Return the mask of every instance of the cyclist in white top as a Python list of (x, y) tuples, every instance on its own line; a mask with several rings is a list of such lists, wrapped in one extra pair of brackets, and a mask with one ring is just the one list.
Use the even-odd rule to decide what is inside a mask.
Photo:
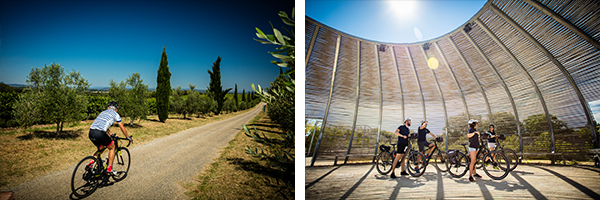
[[(112, 171), (112, 167), (115, 154), (115, 150), (112, 139), (110, 137), (111, 133), (109, 128), (116, 121), (122, 132), (131, 142), (132, 138), (128, 136), (127, 132), (121, 121), (120, 115), (117, 113), (118, 105), (116, 101), (112, 101), (108, 103), (108, 108), (99, 114), (95, 120), (90, 127), (89, 138), (99, 150), (94, 156), (98, 158), (107, 147), (109, 149), (108, 166), (107, 171), (110, 173), (115, 173)], [(91, 161), (88, 165), (92, 165), (94, 161)]]

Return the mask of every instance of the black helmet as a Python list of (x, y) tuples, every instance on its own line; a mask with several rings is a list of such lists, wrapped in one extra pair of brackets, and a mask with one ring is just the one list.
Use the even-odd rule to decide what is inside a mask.
[(112, 101), (108, 103), (108, 107), (112, 107), (111, 106), (115, 108), (116, 109), (120, 108), (118, 107), (118, 103), (116, 101)]
[(490, 124), (489, 127), (495, 127), (494, 124)]

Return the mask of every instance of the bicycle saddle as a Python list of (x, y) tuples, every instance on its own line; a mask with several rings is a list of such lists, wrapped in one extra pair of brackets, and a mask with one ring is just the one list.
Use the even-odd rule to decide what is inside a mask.
[(461, 143), (459, 144), (463, 146), (468, 145), (468, 143)]

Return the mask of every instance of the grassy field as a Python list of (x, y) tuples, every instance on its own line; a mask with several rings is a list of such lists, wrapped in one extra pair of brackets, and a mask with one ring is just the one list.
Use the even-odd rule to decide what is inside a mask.
[[(246, 146), (254, 147), (260, 145), (245, 135), (243, 131), (240, 131), (233, 140), (229, 142), (228, 146), (221, 150), (221, 155), (205, 167), (204, 171), (195, 178), (196, 183), (191, 183), (187, 185), (188, 191), (186, 194), (196, 199), (294, 199), (294, 187), (279, 181), (279, 176), (280, 172), (269, 166), (268, 162), (259, 160), (253, 158), (244, 152)], [(275, 132), (280, 132), (264, 113), (262, 112), (247, 124), (249, 128), (256, 126), (257, 130), (272, 138), (276, 136)]]
[[(96, 148), (88, 137), (89, 128), (93, 120), (90, 120), (79, 123), (63, 127), (63, 132), (57, 137), (55, 132), (56, 130), (56, 125), (38, 125), (27, 128), (12, 128), (0, 129), (0, 190), (4, 190), (8, 187), (20, 184), (48, 174), (55, 171), (65, 170), (70, 166), (74, 165), (82, 158), (95, 152)], [(191, 128), (212, 122), (229, 118), (252, 110), (248, 109), (243, 111), (215, 116), (209, 116), (197, 118), (195, 116), (184, 120), (181, 115), (169, 115), (169, 119), (165, 123), (159, 122), (157, 116), (149, 116), (147, 120), (141, 120), (132, 126), (125, 125), (129, 135), (133, 135), (134, 141), (133, 147)], [(117, 126), (112, 126), (110, 131), (123, 135)], [(128, 118), (124, 118), (122, 122), (129, 122)]]

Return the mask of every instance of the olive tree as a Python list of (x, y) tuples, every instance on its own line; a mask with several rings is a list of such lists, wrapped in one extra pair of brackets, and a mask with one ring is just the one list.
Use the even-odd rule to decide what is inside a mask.
[(78, 122), (85, 119), (87, 110), (87, 96), (86, 92), (90, 85), (86, 79), (84, 79), (78, 71), (67, 71), (58, 64), (53, 63), (50, 65), (45, 65), (41, 68), (33, 67), (27, 78), (28, 88), (26, 92), (22, 93), (17, 101), (13, 106), (15, 119), (23, 126), (28, 126), (40, 122), (56, 123), (56, 136), (58, 136), (63, 129), (64, 123), (73, 122)]

